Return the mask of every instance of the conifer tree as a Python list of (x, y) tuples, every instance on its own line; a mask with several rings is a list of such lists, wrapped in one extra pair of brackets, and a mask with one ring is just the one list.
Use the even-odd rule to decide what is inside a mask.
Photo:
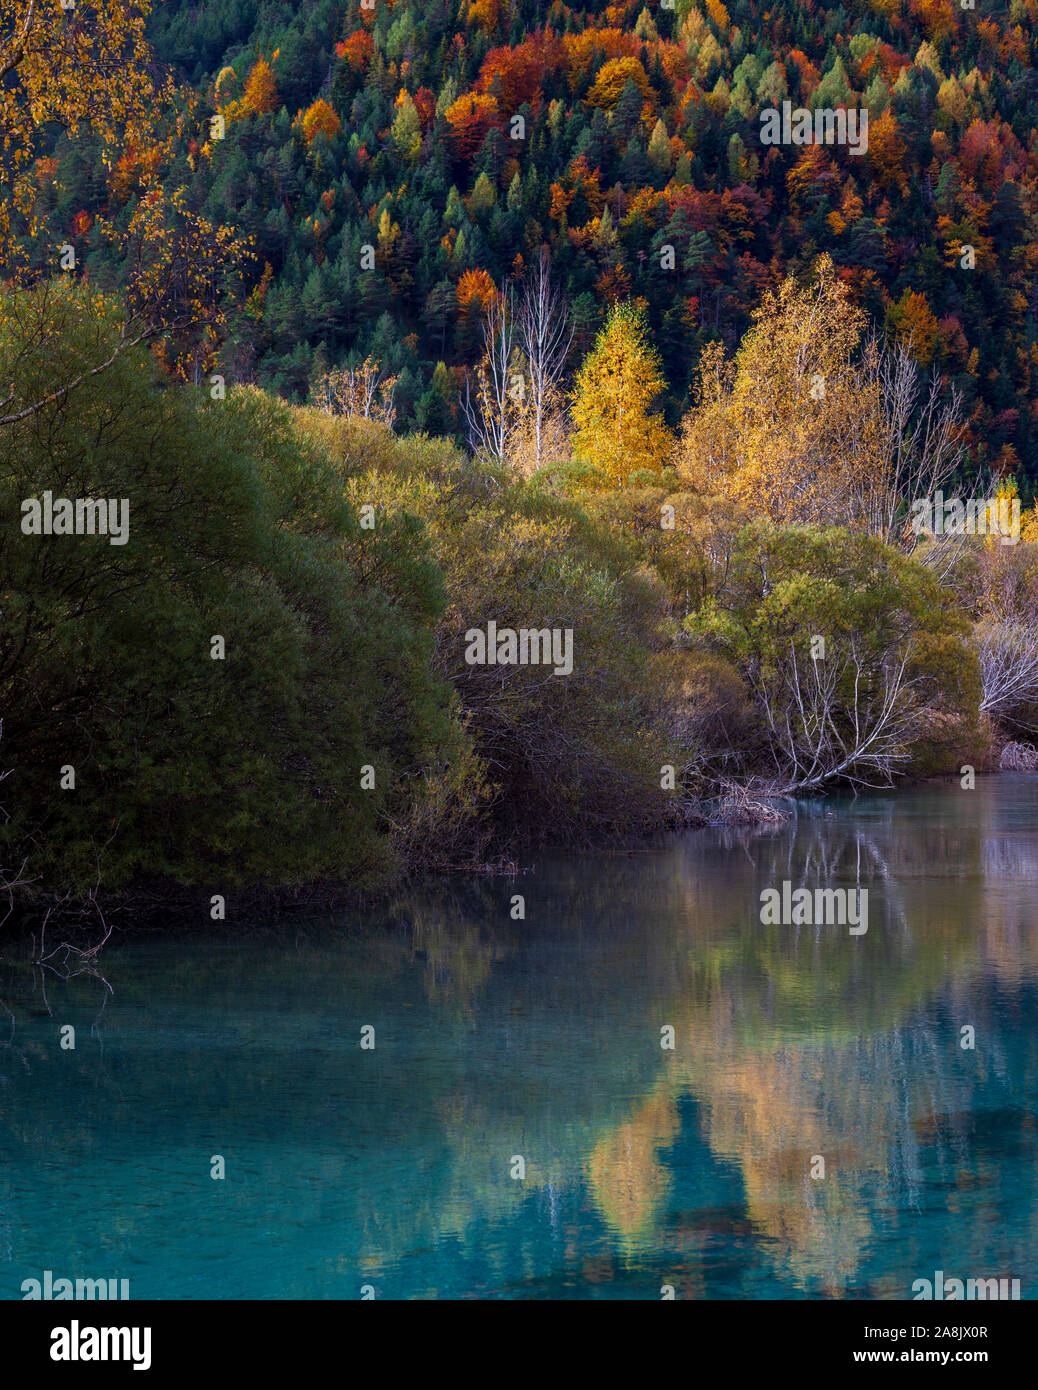
[(642, 468), (657, 471), (669, 443), (669, 434), (661, 419), (653, 411), (655, 400), (666, 388), (657, 351), (649, 344), (644, 309), (630, 302), (617, 303), (578, 373), (572, 398), (575, 425), (574, 455), (595, 465), (614, 484), (624, 486), (632, 473)]

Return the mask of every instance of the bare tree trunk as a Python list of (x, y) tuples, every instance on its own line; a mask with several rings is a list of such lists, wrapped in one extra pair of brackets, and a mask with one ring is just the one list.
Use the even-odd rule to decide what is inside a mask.
[(485, 307), (482, 329), (484, 356), (476, 372), (477, 385), (474, 394), (468, 375), (462, 406), (468, 429), (469, 444), (472, 450), (504, 461), (513, 424), (513, 402), (510, 389), (512, 362), (516, 339), (516, 317), (513, 291), (509, 288), (492, 298)]
[(569, 322), (568, 302), (551, 280), (549, 255), (543, 247), (536, 263), (526, 278), (518, 311), (518, 344), (525, 358), (531, 386), (530, 408), (533, 421), (535, 466), (538, 470), (544, 464), (544, 420), (549, 399), (559, 384), (573, 340), (573, 329)]
[[(956, 388), (945, 398), (938, 373), (934, 370), (922, 400), (920, 372), (911, 354), (911, 342), (900, 342), (890, 348), (874, 336), (865, 345), (861, 371), (865, 388), (875, 394), (878, 406), (879, 451), (885, 465), (877, 475), (865, 469), (859, 484), (857, 502), (869, 532), (895, 548), (910, 552), (924, 533), (912, 527), (907, 512), (915, 501), (932, 500), (954, 476), (965, 456), (961, 393)], [(965, 544), (963, 534), (936, 534), (921, 559), (943, 577), (955, 563)]]

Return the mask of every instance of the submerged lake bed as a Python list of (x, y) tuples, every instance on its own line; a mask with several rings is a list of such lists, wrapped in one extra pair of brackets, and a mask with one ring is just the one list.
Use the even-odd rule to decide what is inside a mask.
[[(265, 930), (229, 919), (202, 931), (125, 933), (103, 952), (99, 972), (66, 980), (7, 959), (0, 981), (0, 1297), (20, 1299), (27, 1279), (128, 1279), (131, 1299), (361, 1298), (642, 1299), (735, 1299), (913, 1299), (933, 1279), (1015, 1279), (1025, 1300), (1038, 1290), (1038, 778), (1007, 773), (963, 791), (956, 783), (802, 804), (788, 823), (751, 830), (702, 828), (639, 852), (543, 854), (520, 876), (432, 883), (368, 914), (341, 913)], [(762, 920), (761, 897), (787, 885), (867, 894), (867, 927)]]

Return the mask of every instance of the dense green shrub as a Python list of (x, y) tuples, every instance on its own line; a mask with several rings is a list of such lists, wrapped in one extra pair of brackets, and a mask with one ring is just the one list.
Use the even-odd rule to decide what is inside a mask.
[[(464, 752), (447, 687), (430, 670), (434, 623), (445, 602), (438, 569), (406, 518), (365, 534), (322, 449), (293, 430), (290, 410), (255, 390), (235, 390), (224, 400), (155, 385), (148, 353), (138, 348), (52, 406), (5, 430), (0, 509), (7, 520), (0, 537), (0, 701), (8, 863), (26, 854), (39, 887), (82, 891), (99, 877), (108, 889), (151, 877), (221, 889), (236, 883), (297, 884), (331, 877), (366, 883), (391, 865), (389, 826), (416, 797), (409, 783)], [(24, 535), (19, 527), (20, 503), (48, 490), (56, 497), (127, 499), (130, 541), (115, 546), (99, 535)], [(6, 381), (15, 359), (25, 392), (72, 377), (98, 325), (84, 322), (79, 335), (61, 340), (59, 361), (10, 333), (0, 338), (0, 373)], [(226, 659), (211, 659), (212, 636), (224, 638)], [(75, 768), (75, 790), (59, 786), (64, 766)], [(374, 789), (361, 789), (363, 766), (374, 768)]]
[[(815, 790), (840, 776), (880, 783), (892, 772), (951, 770), (957, 750), (975, 738), (979, 692), (978, 662), (967, 641), (971, 625), (930, 570), (870, 537), (841, 528), (782, 527), (759, 520), (739, 530), (713, 591), (684, 625), (692, 640), (723, 654), (739, 668), (758, 705), (773, 776)], [(813, 763), (829, 772), (822, 782), (801, 779)]]
[[(0, 504), (8, 521), (0, 535), (0, 713), (3, 719), (4, 866), (23, 861), (43, 893), (149, 886), (166, 897), (171, 883), (217, 893), (234, 886), (371, 885), (402, 869), (442, 868), (509, 855), (533, 841), (567, 842), (670, 825), (686, 817), (695, 797), (734, 777), (805, 789), (950, 769), (978, 740), (978, 671), (960, 598), (923, 566), (860, 533), (753, 522), (721, 500), (656, 487), (592, 493), (556, 471), (524, 481), (461, 453), (450, 440), (396, 436), (387, 427), (287, 405), (252, 387), (213, 401), (206, 390), (162, 387), (142, 347), (5, 432)], [(84, 310), (79, 328), (45, 350), (0, 311), (0, 380), (16, 371), (27, 397), (73, 377), (111, 327)], [(25, 535), (18, 524), (23, 502), (49, 491), (56, 497), (128, 500), (129, 543), (113, 546), (104, 535)], [(547, 629), (572, 636), (572, 669), (472, 662), (470, 637), (493, 621), (499, 629)], [(894, 720), (862, 757), (841, 758), (881, 708), (893, 676), (899, 682)], [(213, 637), (224, 639), (225, 659), (212, 659)]]
[[(492, 794), (487, 810), (499, 839), (561, 839), (658, 824), (674, 812), (674, 798), (660, 787), (660, 765), (669, 760), (667, 732), (651, 670), (652, 655), (661, 646), (668, 609), (665, 589), (636, 551), (578, 505), (467, 459), (446, 441), (417, 436), (402, 440), (364, 422), (359, 427), (302, 410), (303, 428), (323, 435), (340, 461), (350, 501), (391, 519), (407, 511), (422, 518), (443, 573), (448, 600), (437, 629), (434, 667), (457, 691), (465, 725), (483, 762)], [(466, 663), (466, 631), (485, 628), (490, 620), (500, 628), (548, 628), (573, 632), (573, 673), (559, 677), (543, 666), (484, 666)]]

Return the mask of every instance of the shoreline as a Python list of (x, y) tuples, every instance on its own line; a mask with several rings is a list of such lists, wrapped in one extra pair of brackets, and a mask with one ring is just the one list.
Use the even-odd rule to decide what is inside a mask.
[[(57, 928), (79, 942), (96, 938), (99, 919), (114, 932), (158, 932), (188, 928), (193, 921), (198, 930), (232, 922), (236, 930), (265, 929), (304, 913), (325, 914), (345, 910), (370, 912), (389, 907), (398, 894), (451, 880), (522, 879), (537, 870), (531, 856), (571, 854), (624, 858), (663, 853), (670, 845), (659, 841), (690, 832), (714, 829), (774, 831), (798, 818), (795, 811), (784, 811), (757, 820), (709, 819), (704, 813), (636, 835), (615, 835), (589, 840), (539, 842), (505, 852), (496, 860), (412, 870), (383, 883), (366, 887), (317, 882), (292, 888), (248, 887), (226, 897), (224, 915), (214, 917), (207, 890), (175, 886), (161, 906), (155, 903), (156, 890), (128, 890), (93, 908), (84, 904), (70, 905), (60, 917), (53, 914), (60, 901), (46, 897), (31, 908), (13, 906), (7, 916), (1, 941), (29, 941), (49, 914), (51, 938)], [(844, 788), (809, 797), (773, 797), (796, 806), (837, 799), (855, 800), (860, 796), (887, 796), (948, 785), (960, 780), (959, 775), (935, 773), (911, 778), (888, 787), (859, 790)], [(1028, 770), (998, 768), (975, 773), (980, 780), (1036, 775)], [(76, 944), (72, 950), (94, 958), (91, 948)], [(252, 927), (240, 925), (241, 915), (251, 917)], [(227, 916), (226, 904), (233, 901), (234, 918)], [(132, 915), (133, 927), (118, 919)]]

